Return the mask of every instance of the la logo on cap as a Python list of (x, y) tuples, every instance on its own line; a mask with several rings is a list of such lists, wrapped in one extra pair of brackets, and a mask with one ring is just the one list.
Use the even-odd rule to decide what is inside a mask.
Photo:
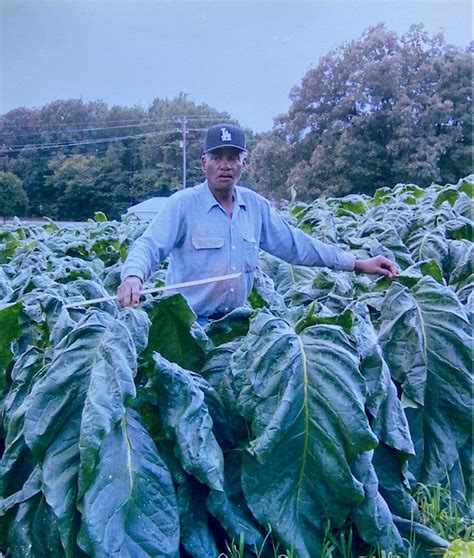
[(222, 129), (221, 127), (221, 141), (231, 141), (232, 139), (232, 138), (231, 134), (227, 128), (223, 127)]

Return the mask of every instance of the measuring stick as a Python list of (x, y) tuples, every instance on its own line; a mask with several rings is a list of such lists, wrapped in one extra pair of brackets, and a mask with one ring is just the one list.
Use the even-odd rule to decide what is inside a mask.
[[(147, 294), (151, 294), (164, 291), (196, 286), (227, 280), (236, 279), (242, 274), (240, 272), (232, 274), (196, 280), (160, 287), (142, 291), (141, 295)], [(64, 305), (65, 309), (79, 307), (102, 302), (111, 301), (117, 299), (117, 295), (87, 300)]]

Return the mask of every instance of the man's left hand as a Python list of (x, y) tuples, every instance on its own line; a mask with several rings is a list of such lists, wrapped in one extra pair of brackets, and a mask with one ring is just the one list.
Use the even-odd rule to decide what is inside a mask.
[(364, 260), (356, 260), (354, 268), (354, 271), (359, 272), (370, 274), (379, 274), (384, 275), (390, 278), (398, 276), (400, 272), (397, 266), (391, 261), (387, 258), (383, 256), (379, 255), (379, 256)]

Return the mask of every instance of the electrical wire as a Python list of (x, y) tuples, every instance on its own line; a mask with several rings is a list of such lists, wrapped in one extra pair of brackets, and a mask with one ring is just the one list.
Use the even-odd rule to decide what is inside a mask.
[[(107, 147), (99, 151), (98, 148), (95, 152), (77, 153), (69, 153), (65, 154), (61, 153), (42, 154), (35, 148), (28, 152), (28, 156), (31, 155), (31, 159), (35, 160), (52, 159), (55, 157), (67, 158), (74, 157), (79, 155), (84, 156), (100, 156), (105, 154), (109, 151)], [(138, 146), (122, 146), (118, 154), (119, 158), (122, 151), (137, 151), (148, 148), (145, 143)], [(177, 143), (181, 140), (177, 139), (172, 142), (158, 144), (158, 148), (177, 146)], [(203, 140), (199, 139), (187, 139), (187, 144), (201, 144)], [(3, 156), (7, 161), (8, 157), (8, 152), (2, 153), (0, 150), (0, 164)]]
[[(154, 118), (144, 120), (136, 119), (111, 120), (107, 124), (117, 124), (117, 128), (132, 126), (144, 126), (164, 122), (168, 122), (172, 121), (179, 122), (185, 118), (187, 120), (201, 120), (221, 122), (224, 118), (213, 115), (188, 115), (184, 116), (163, 117), (158, 119)], [(43, 123), (33, 124), (26, 124), (26, 126), (33, 127), (40, 127), (44, 130), (55, 127), (64, 126), (79, 125), (83, 126), (87, 124), (83, 122), (64, 122), (66, 123), (47, 124)], [(10, 123), (5, 121), (5, 115), (0, 116), (0, 126), (2, 125), (6, 127), (24, 127), (25, 124)], [(78, 129), (65, 131), (63, 133), (69, 133), (83, 131), (87, 131), (89, 130)], [(135, 122), (135, 124), (128, 124), (120, 125), (123, 123), (127, 123), (130, 122)], [(95, 129), (99, 130), (103, 128), (90, 128), (91, 131)], [(24, 132), (23, 134), (17, 134), (19, 135), (28, 134), (28, 132)], [(4, 135), (0, 131), (0, 135)], [(17, 135), (13, 133), (12, 135)]]
[(0, 154), (16, 152), (20, 151), (26, 148), (34, 148), (39, 150), (44, 149), (52, 149), (76, 146), (81, 145), (89, 145), (93, 144), (132, 140), (133, 139), (143, 138), (174, 134), (178, 133), (178, 131), (169, 130), (167, 131), (153, 132), (124, 136), (119, 136), (108, 138), (86, 140), (66, 143), (44, 144), (30, 144), (6, 146), (4, 145), (0, 147)]

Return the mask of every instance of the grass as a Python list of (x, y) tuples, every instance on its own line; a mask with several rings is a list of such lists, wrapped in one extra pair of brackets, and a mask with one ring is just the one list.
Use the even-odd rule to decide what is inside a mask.
[[(418, 505), (421, 516), (421, 522), (450, 543), (454, 542), (452, 547), (445, 556), (452, 558), (461, 558), (474, 556), (470, 553), (474, 548), (474, 520), (466, 515), (467, 505), (456, 501), (451, 497), (449, 484), (445, 485), (439, 484), (430, 486), (418, 484), (413, 496)], [(362, 541), (349, 521), (342, 529), (336, 530), (331, 529), (328, 521), (324, 535), (323, 546), (320, 558), (402, 558), (397, 555), (382, 549), (371, 548)], [(242, 532), (238, 542), (232, 540), (227, 545), (227, 552), (219, 554), (219, 558), (295, 558), (295, 554), (290, 550), (281, 548), (280, 544), (275, 542), (270, 527), (260, 548), (249, 549), (245, 547), (245, 540)], [(416, 558), (416, 547), (413, 540), (411, 545), (415, 550), (410, 550), (409, 555), (403, 558)]]
[[(280, 551), (281, 546), (280, 543), (276, 543), (273, 539), (270, 524), (268, 527), (268, 531), (259, 549), (255, 547), (251, 553), (245, 549), (245, 540), (243, 532), (240, 534), (240, 538), (238, 543), (233, 540), (227, 544), (228, 553), (221, 553), (218, 558), (267, 558), (271, 556), (275, 558), (296, 558), (293, 552), (288, 550), (284, 551)], [(268, 546), (272, 546), (269, 550)]]
[(449, 485), (444, 486), (440, 484), (429, 486), (422, 484), (418, 484), (414, 497), (419, 507), (423, 523), (428, 526), (439, 535), (450, 542), (459, 539), (468, 541), (474, 539), (474, 522), (472, 518), (467, 517), (464, 511), (469, 506), (458, 502), (451, 497)]

